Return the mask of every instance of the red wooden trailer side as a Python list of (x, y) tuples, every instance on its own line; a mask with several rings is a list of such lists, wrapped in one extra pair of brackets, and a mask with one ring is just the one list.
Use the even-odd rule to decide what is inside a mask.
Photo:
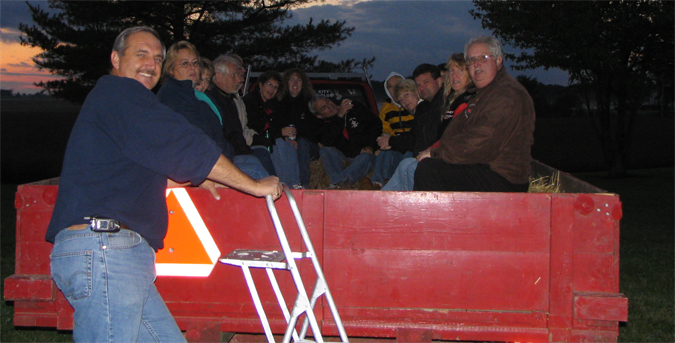
[[(538, 342), (617, 342), (620, 321), (627, 321), (627, 298), (619, 292), (619, 223), (622, 213), (618, 195), (605, 192), (563, 173), (560, 182), (565, 193), (526, 193), (401, 192), (328, 190), (303, 190), (293, 191), (349, 337), (396, 338), (400, 341), (442, 340)], [(15, 274), (5, 280), (4, 298), (14, 302), (16, 326), (54, 327), (66, 330), (73, 328), (72, 309), (49, 277), (49, 255), (52, 245), (43, 240), (56, 197), (57, 186), (43, 182), (19, 186), (16, 196), (17, 238)], [(262, 328), (240, 269), (216, 262), (208, 277), (158, 276), (156, 285), (189, 341), (218, 341), (221, 332), (262, 333)], [(280, 250), (265, 202), (228, 189), (221, 190), (222, 201), (214, 201), (208, 192), (198, 189), (186, 190), (222, 255), (238, 248)], [(274, 333), (283, 334), (286, 324), (263, 270), (252, 271)], [(292, 246), (299, 249), (302, 241), (285, 197), (275, 203)], [(338, 336), (328, 308), (320, 303), (315, 310), (325, 336)], [(291, 277), (281, 272), (276, 274), (287, 302), (295, 298)], [(313, 268), (300, 264), (306, 285), (313, 285)], [(180, 253), (180, 247), (166, 246), (165, 250)], [(537, 165), (540, 171), (550, 172), (545, 166)]]

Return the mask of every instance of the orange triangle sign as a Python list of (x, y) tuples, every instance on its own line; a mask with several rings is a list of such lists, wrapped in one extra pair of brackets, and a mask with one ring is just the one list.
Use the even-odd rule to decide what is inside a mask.
[(210, 274), (220, 255), (219, 249), (185, 188), (167, 189), (166, 199), (169, 219), (167, 235), (164, 240), (164, 248), (158, 251), (156, 255), (156, 268), (157, 276), (193, 276), (206, 277)]
[(169, 220), (168, 231), (164, 241), (164, 248), (157, 252), (157, 263), (185, 263), (210, 264), (211, 262), (209, 257), (195, 230), (173, 192), (170, 192), (166, 199), (169, 213)]

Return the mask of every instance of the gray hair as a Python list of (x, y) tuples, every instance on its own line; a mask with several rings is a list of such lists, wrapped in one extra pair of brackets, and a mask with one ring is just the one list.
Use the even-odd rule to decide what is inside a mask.
[(491, 36), (478, 36), (472, 38), (465, 44), (464, 51), (464, 59), (468, 58), (468, 50), (472, 45), (477, 44), (486, 44), (489, 48), (491, 52), (495, 57), (495, 58), (499, 57), (503, 57), (501, 45), (499, 41), (495, 37)]
[(322, 99), (327, 99), (327, 97), (319, 94), (314, 94), (310, 99), (308, 103), (308, 106), (310, 111), (313, 115), (317, 115), (319, 114), (317, 109), (315, 107), (316, 102), (317, 102)]
[(228, 69), (229, 73), (234, 71), (230, 71), (226, 64), (233, 64), (242, 68), (243, 64), (243, 59), (239, 55), (233, 54), (224, 54), (217, 57), (212, 63), (216, 73), (221, 72), (225, 72), (225, 69)]
[(166, 56), (166, 48), (159, 35), (155, 30), (150, 27), (146, 26), (134, 26), (126, 29), (119, 34), (114, 42), (112, 51), (117, 52), (122, 57), (128, 47), (127, 42), (127, 38), (133, 34), (140, 32), (146, 32), (151, 34), (155, 36), (160, 43), (162, 48), (162, 54), (163, 60)]

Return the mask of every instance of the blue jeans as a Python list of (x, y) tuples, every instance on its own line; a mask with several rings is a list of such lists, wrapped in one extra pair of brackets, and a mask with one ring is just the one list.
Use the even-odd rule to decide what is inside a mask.
[(272, 160), (271, 155), (265, 146), (260, 145), (256, 145), (251, 147), (253, 154), (259, 161), (270, 176), (271, 175), (276, 176), (277, 174)]
[(375, 155), (368, 153), (362, 153), (352, 159), (352, 164), (343, 170), (342, 163), (347, 158), (341, 151), (334, 147), (324, 147), (326, 146), (320, 148), (320, 157), (323, 163), (324, 167), (332, 185), (337, 185), (341, 183), (354, 184), (362, 179), (374, 165), (375, 161)]
[(381, 150), (377, 156), (375, 162), (374, 171), (370, 180), (374, 183), (384, 184), (385, 181), (390, 179), (394, 173), (399, 163), (405, 158), (412, 156), (412, 152), (407, 152), (404, 154), (394, 150)]
[(418, 163), (417, 158), (410, 157), (402, 160), (399, 164), (394, 173), (388, 182), (384, 186), (381, 190), (386, 191), (412, 191), (414, 183), (414, 176)]
[(75, 342), (185, 342), (185, 339), (155, 286), (155, 252), (140, 235), (132, 231), (123, 229), (116, 233), (102, 233), (94, 232), (88, 227), (82, 230), (63, 230), (57, 234), (51, 254), (51, 276), (75, 310), (73, 337)]
[(298, 153), (299, 175), (301, 184), (305, 188), (309, 188), (311, 176), (310, 167), (310, 162), (320, 157), (318, 144), (315, 143), (306, 138), (302, 137), (298, 137), (298, 148), (297, 155)]
[(253, 155), (236, 155), (233, 159), (233, 163), (243, 172), (255, 180), (258, 180), (269, 176), (269, 174), (265, 169), (259, 160)]
[(300, 185), (298, 158), (296, 147), (282, 138), (277, 138), (275, 141), (275, 146), (271, 155), (277, 175), (281, 181), (291, 187)]

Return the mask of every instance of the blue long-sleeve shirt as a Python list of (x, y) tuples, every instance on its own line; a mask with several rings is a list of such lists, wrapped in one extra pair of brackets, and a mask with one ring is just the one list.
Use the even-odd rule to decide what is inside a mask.
[(221, 149), (203, 132), (191, 124), (182, 116), (160, 103), (155, 94), (133, 79), (108, 75), (100, 79), (85, 101), (71, 133), (65, 156), (56, 203), (46, 235), (46, 240), (52, 242), (59, 231), (72, 225), (87, 223), (84, 217), (96, 215), (116, 219), (144, 237), (154, 249), (162, 248), (168, 225), (168, 217), (165, 197), (167, 177), (180, 182), (191, 181), (194, 185), (203, 182), (210, 172), (221, 154)]

